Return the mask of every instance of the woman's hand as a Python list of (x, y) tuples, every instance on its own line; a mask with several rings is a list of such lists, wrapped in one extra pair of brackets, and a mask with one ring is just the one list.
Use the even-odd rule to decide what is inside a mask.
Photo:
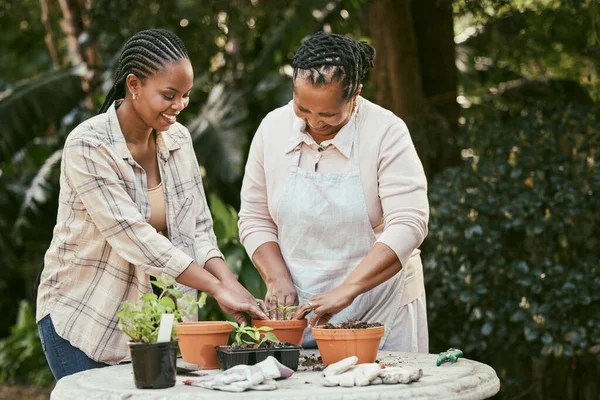
[[(264, 315), (264, 317), (257, 317), (257, 315), (251, 315), (255, 319), (267, 319), (266, 312), (267, 309), (263, 300), (257, 299), (240, 283), (235, 275), (231, 271), (225, 262), (220, 258), (216, 257), (208, 260), (205, 265), (204, 269), (209, 272), (220, 281), (220, 283), (234, 295), (240, 302), (248, 304), (253, 304), (257, 305)], [(220, 307), (226, 312), (233, 315), (231, 307), (228, 311)], [(217, 298), (215, 294), (212, 295)]]
[(250, 293), (246, 291), (247, 295), (243, 293), (239, 293), (225, 286), (222, 289), (215, 291), (214, 296), (223, 311), (233, 316), (236, 321), (240, 324), (247, 322), (243, 313), (246, 312), (254, 319), (269, 319), (265, 313), (261, 308), (260, 300), (255, 299)]
[(227, 281), (222, 283), (227, 287), (234, 293), (243, 301), (249, 303), (256, 303), (260, 310), (265, 314), (265, 318), (254, 318), (257, 319), (267, 319), (268, 315), (266, 314), (268, 309), (265, 303), (262, 299), (258, 299), (253, 296), (237, 279)]
[(314, 312), (309, 322), (310, 327), (314, 326), (318, 323), (320, 325), (327, 324), (334, 315), (347, 307), (352, 303), (356, 296), (354, 291), (347, 286), (341, 285), (331, 290), (314, 296), (310, 300), (310, 301), (302, 305), (296, 310), (295, 319), (302, 319), (313, 310)]
[(298, 305), (298, 298), (296, 290), (290, 279), (286, 278), (275, 280), (267, 283), (267, 293), (265, 299), (266, 307), (270, 310), (269, 315), (270, 319), (282, 319), (283, 317), (278, 307), (279, 304), (286, 306), (294, 306)]

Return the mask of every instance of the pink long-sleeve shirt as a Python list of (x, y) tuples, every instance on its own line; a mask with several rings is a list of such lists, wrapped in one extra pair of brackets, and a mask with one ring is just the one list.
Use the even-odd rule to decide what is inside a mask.
[[(246, 167), (241, 194), (241, 209), (239, 215), (239, 231), (241, 240), (251, 258), (258, 246), (268, 242), (278, 242), (278, 208), (288, 177), (288, 170), (293, 161), (293, 151), (296, 146), (301, 144), (300, 168), (326, 174), (348, 172), (352, 166), (352, 152), (355, 132), (358, 128), (361, 179), (369, 218), (378, 242), (384, 243), (394, 251), (404, 267), (413, 252), (426, 237), (429, 214), (426, 177), (405, 123), (391, 112), (359, 96), (358, 111), (333, 139), (322, 142), (320, 147), (305, 130), (305, 122), (296, 116), (293, 110), (293, 100), (268, 114), (261, 123), (252, 142)], [(310, 221), (298, 221), (298, 223), (310, 223)]]

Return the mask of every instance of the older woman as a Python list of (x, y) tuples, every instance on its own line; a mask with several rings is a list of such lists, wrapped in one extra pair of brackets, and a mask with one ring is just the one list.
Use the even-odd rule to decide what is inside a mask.
[(245, 321), (242, 312), (248, 312), (257, 318), (266, 318), (249, 292), (240, 285), (225, 263), (216, 244), (198, 165), (188, 130), (177, 122), (177, 116), (188, 104), (193, 81), (193, 70), (184, 45), (176, 35), (164, 30), (153, 29), (136, 33), (125, 44), (118, 63), (114, 84), (99, 114), (76, 127), (66, 141), (61, 169), (58, 217), (52, 242), (47, 252), (38, 293), (37, 321), (46, 358), (56, 379), (84, 370), (118, 363), (129, 358), (127, 337), (118, 330), (116, 314), (124, 300), (133, 300), (151, 291), (150, 277), (166, 273), (175, 279), (185, 291), (201, 290), (213, 295), (224, 311), (233, 314), (239, 322)]
[[(418, 247), (427, 235), (428, 207), (426, 178), (406, 125), (391, 112), (361, 97), (362, 80), (372, 64), (376, 52), (370, 45), (337, 35), (318, 32), (300, 46), (293, 60), (293, 101), (268, 114), (261, 123), (251, 145), (241, 195), (242, 200), (239, 224), (241, 240), (267, 285), (266, 301), (271, 309), (277, 304), (291, 305), (300, 304), (295, 317), (302, 318), (310, 313), (310, 324), (357, 319), (385, 324), (387, 332), (381, 342), (381, 349), (418, 352), (428, 352), (428, 337), (423, 272)], [(315, 343), (307, 329), (303, 344), (311, 347)]]

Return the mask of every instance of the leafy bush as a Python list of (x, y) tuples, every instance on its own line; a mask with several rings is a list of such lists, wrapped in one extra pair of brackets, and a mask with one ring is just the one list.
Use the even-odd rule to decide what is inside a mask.
[(540, 357), (561, 358), (583, 356), (600, 358), (600, 262), (600, 164), (598, 160), (600, 127), (595, 110), (567, 107), (550, 113), (539, 110), (520, 110), (517, 115), (491, 120), (470, 119), (465, 122), (461, 138), (463, 162), (461, 166), (446, 170), (431, 184), (430, 197), (431, 211), (430, 234), (423, 247), (432, 353), (459, 346), (469, 358), (478, 357), (493, 361), (500, 356), (534, 358)]
[(0, 341), (0, 383), (18, 384), (31, 383), (41, 386), (47, 386), (54, 382), (54, 379), (47, 363), (40, 340), (38, 330), (33, 313), (28, 303), (24, 300), (20, 302), (17, 321), (15, 325), (10, 329), (10, 335)]

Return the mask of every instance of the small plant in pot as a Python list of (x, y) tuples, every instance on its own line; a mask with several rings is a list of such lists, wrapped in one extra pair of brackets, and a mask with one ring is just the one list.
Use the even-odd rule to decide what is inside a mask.
[(299, 354), (302, 347), (286, 342), (280, 342), (272, 331), (273, 329), (265, 326), (260, 327), (241, 325), (233, 322), (229, 322), (233, 327), (235, 334), (235, 338), (234, 343), (230, 346), (217, 346), (215, 347), (220, 368), (225, 370), (239, 364), (249, 365), (253, 365), (264, 360), (269, 356), (275, 357), (279, 362), (295, 371), (298, 367)]
[[(178, 348), (178, 343), (176, 339), (176, 329), (172, 328), (167, 341), (157, 343), (161, 321), (163, 314), (173, 314), (174, 321), (181, 321), (186, 316), (197, 306), (202, 307), (206, 299), (206, 295), (202, 294), (199, 301), (195, 301), (194, 296), (184, 296), (181, 291), (172, 287), (175, 283), (174, 279), (164, 274), (151, 283), (161, 289), (161, 294), (149, 293), (145, 294), (136, 302), (124, 301), (121, 311), (116, 314), (119, 319), (118, 326), (121, 331), (128, 335), (131, 340), (129, 344), (133, 368), (135, 385), (139, 389), (151, 388), (155, 389), (171, 387), (175, 385), (176, 379), (176, 360)], [(178, 307), (177, 300), (183, 300)]]
[[(297, 306), (285, 306), (279, 303), (277, 307), (282, 318), (279, 320), (275, 319), (267, 320), (251, 320), (254, 327), (269, 327), (273, 329), (273, 333), (283, 342), (288, 342), (300, 346), (307, 326), (308, 320), (304, 318), (302, 319), (293, 319)], [(269, 313), (275, 310), (268, 310)]]
[(384, 335), (385, 330), (383, 325), (379, 323), (370, 323), (359, 321), (347, 321), (349, 322), (321, 325), (312, 328), (312, 334), (316, 341), (324, 365), (329, 365), (351, 356), (358, 356), (358, 363), (372, 363), (376, 361), (377, 353), (381, 339)]

